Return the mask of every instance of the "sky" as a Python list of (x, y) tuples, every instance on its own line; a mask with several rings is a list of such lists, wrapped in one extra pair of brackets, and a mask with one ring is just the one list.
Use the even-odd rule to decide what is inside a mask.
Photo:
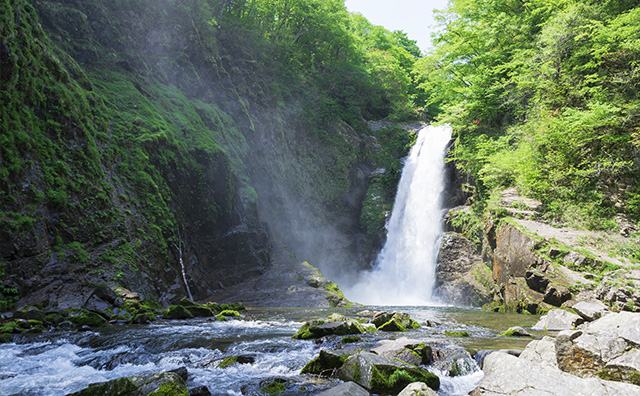
[(391, 31), (400, 30), (405, 31), (410, 39), (417, 41), (417, 44), (423, 52), (430, 48), (430, 33), (434, 31), (436, 23), (433, 19), (432, 9), (444, 10), (447, 6), (448, 0), (345, 0), (348, 11), (361, 13), (366, 18), (374, 25), (380, 25)]

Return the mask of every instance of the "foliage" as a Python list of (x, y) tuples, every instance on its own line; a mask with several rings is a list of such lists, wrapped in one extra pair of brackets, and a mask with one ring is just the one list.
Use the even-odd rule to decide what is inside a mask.
[(428, 103), (443, 108), (438, 120), (454, 125), (456, 143), (449, 157), (476, 178), (479, 198), (486, 200), (490, 193), (514, 185), (524, 194), (540, 199), (545, 205), (548, 218), (570, 222), (589, 228), (608, 228), (612, 223), (599, 220), (621, 212), (640, 219), (638, 189), (625, 187), (637, 185), (640, 166), (638, 144), (638, 115), (640, 111), (640, 98), (638, 94), (638, 61), (640, 32), (633, 26), (640, 16), (640, 9), (632, 1), (575, 2), (471, 0), (454, 0), (438, 18), (443, 30), (436, 37), (434, 51), (417, 62), (416, 71), (423, 81), (422, 86), (429, 94)]

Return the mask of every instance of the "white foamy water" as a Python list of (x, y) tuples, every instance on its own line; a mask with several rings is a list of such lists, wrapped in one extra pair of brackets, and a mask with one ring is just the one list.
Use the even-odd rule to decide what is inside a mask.
[(345, 294), (350, 300), (373, 305), (426, 305), (433, 304), (432, 293), (435, 281), (435, 270), (440, 238), (443, 226), (442, 195), (445, 184), (445, 164), (444, 159), (446, 147), (451, 138), (451, 126), (428, 126), (420, 131), (418, 138), (407, 159), (402, 174), (392, 213), (387, 226), (387, 242), (378, 257), (373, 271), (364, 273), (357, 285), (342, 287)]

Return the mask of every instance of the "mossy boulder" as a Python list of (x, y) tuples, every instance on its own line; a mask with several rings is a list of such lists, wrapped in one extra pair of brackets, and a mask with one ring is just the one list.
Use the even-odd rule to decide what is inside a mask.
[(336, 351), (326, 350), (324, 349), (320, 351), (319, 355), (304, 366), (300, 373), (303, 374), (310, 374), (319, 375), (327, 377), (331, 376), (334, 370), (336, 370), (340, 368), (348, 358), (348, 354), (342, 354)]
[(186, 319), (194, 317), (188, 309), (181, 305), (171, 305), (164, 311), (163, 316), (166, 319)]
[(341, 315), (334, 314), (325, 320), (315, 320), (306, 322), (292, 338), (297, 339), (311, 339), (331, 335), (342, 335), (363, 334), (365, 331), (362, 325), (357, 321), (353, 319), (347, 318)]
[(86, 326), (93, 327), (100, 327), (106, 324), (107, 320), (101, 315), (97, 313), (81, 309), (75, 309), (70, 311), (66, 319), (71, 322), (76, 327)]
[(439, 389), (440, 383), (439, 378), (435, 375), (426, 371), (398, 360), (368, 352), (359, 352), (348, 358), (338, 371), (338, 378), (344, 381), (351, 381), (355, 382), (371, 392), (397, 394), (408, 385), (414, 382), (422, 382), (426, 384), (431, 388), (435, 390)]
[(13, 319), (36, 320), (42, 322), (46, 322), (46, 314), (41, 310), (37, 308), (32, 306), (28, 306), (13, 313)]
[(241, 355), (243, 356), (230, 356), (225, 358), (218, 364), (217, 368), (225, 368), (235, 364), (251, 364), (255, 362), (255, 357), (246, 355)]
[(186, 309), (195, 317), (209, 317), (214, 316), (214, 313), (208, 306), (204, 305), (199, 305), (197, 306), (185, 306)]
[(419, 323), (412, 319), (409, 314), (401, 312), (394, 312), (390, 313), (386, 312), (380, 312), (374, 316), (371, 322), (376, 326), (379, 331), (406, 331), (410, 329), (416, 329), (420, 327)]
[(78, 392), (73, 393), (68, 396), (100, 396), (104, 395), (115, 396), (190, 396), (184, 380), (177, 374), (170, 371), (165, 373), (125, 377), (102, 383), (92, 384), (88, 387)]
[(377, 343), (371, 350), (371, 352), (394, 359), (398, 359), (406, 363), (417, 366), (430, 364), (432, 361), (432, 348), (418, 340), (413, 340), (405, 338), (401, 338), (396, 340), (383, 340)]

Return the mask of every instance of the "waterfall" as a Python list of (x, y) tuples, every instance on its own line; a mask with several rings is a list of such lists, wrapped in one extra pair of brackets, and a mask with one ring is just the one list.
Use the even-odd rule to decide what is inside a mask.
[(436, 262), (443, 225), (442, 198), (445, 182), (445, 164), (444, 159), (446, 147), (451, 138), (451, 126), (428, 126), (419, 132), (418, 138), (407, 159), (404, 166), (391, 216), (387, 224), (387, 241), (378, 256), (373, 270), (363, 274), (355, 286), (342, 288), (347, 297), (353, 301), (373, 305), (423, 305), (432, 303), (432, 292), (434, 287)]

